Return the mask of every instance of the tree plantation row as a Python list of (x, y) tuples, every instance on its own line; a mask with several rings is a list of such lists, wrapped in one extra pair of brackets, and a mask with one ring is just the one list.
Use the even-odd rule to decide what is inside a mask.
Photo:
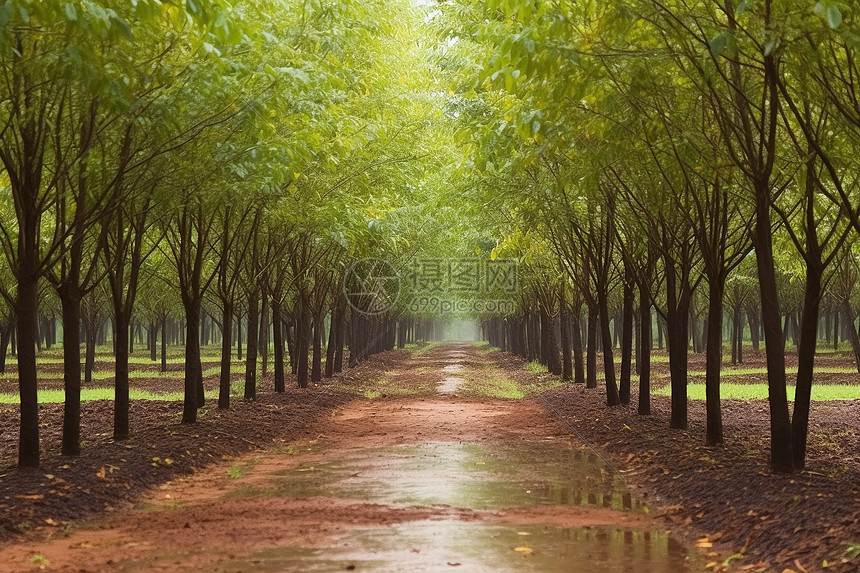
[[(618, 405), (628, 394), (634, 324), (638, 326), (640, 401), (648, 397), (648, 361), (653, 314), (669, 347), (673, 428), (687, 425), (688, 346), (707, 352), (707, 442), (721, 442), (720, 381), (724, 325), (730, 328), (737, 360), (745, 324), (765, 348), (771, 421), (771, 466), (780, 473), (804, 468), (813, 370), (820, 329), (860, 347), (855, 331), (860, 203), (856, 144), (860, 131), (856, 16), (853, 3), (754, 0), (689, 3), (684, 1), (384, 0), (140, 0), (0, 1), (0, 163), (0, 241), (5, 257), (0, 273), (6, 339), (14, 322), (21, 409), (18, 464), (31, 467), (39, 462), (36, 352), (41, 316), (60, 317), (66, 391), (63, 452), (79, 451), (81, 348), (109, 318), (116, 352), (115, 436), (128, 436), (128, 360), (132, 323), (145, 325), (151, 340), (168, 317), (184, 324), (185, 364), (183, 422), (192, 423), (201, 404), (200, 325), (224, 333), (222, 383), (229, 385), (230, 332), (245, 325), (247, 398), (254, 398), (259, 333), (272, 329), (276, 366), (289, 341), (300, 382), (319, 371), (324, 337), (329, 351), (350, 347), (350, 361), (391, 345), (421, 314), (408, 303), (421, 289), (397, 277), (415, 259), (459, 261), (519, 259), (515, 314), (480, 316), (495, 343), (545, 360), (556, 372), (595, 383), (597, 344), (603, 349), (607, 402)], [(796, 341), (798, 364), (793, 412), (787, 399), (786, 340)], [(386, 261), (394, 272), (354, 275), (361, 260)], [(614, 367), (612, 321), (618, 328), (623, 358), (619, 388)]]
[[(688, 345), (704, 345), (707, 355), (707, 443), (721, 442), (720, 375), (725, 317), (738, 332), (748, 319), (754, 338), (760, 331), (766, 352), (771, 428), (771, 466), (786, 473), (804, 468), (813, 371), (822, 308), (833, 332), (851, 339), (856, 352), (858, 235), (860, 231), (857, 145), (860, 129), (858, 98), (858, 16), (855, 3), (822, 2), (638, 0), (599, 2), (494, 0), (489, 2), (460, 2), (446, 10), (461, 23), (453, 49), (461, 60), (471, 59), (480, 80), (464, 86), (464, 113), (483, 136), (469, 142), (476, 171), (476, 195), (495, 207), (488, 223), (506, 231), (496, 252), (523, 257), (523, 315), (493, 328), (516, 349), (524, 336), (552, 346), (550, 318), (557, 313), (573, 325), (571, 344), (561, 329), (562, 346), (579, 348), (581, 314), (587, 315), (588, 363), (593, 382), (595, 338), (601, 339), (608, 404), (620, 403), (613, 362), (610, 320), (619, 315), (622, 335), (622, 396), (627, 392), (634, 317), (639, 315), (639, 343), (649, 349), (652, 311), (665, 323), (671, 374), (672, 428), (687, 425)], [(786, 333), (797, 343), (796, 399), (790, 412), (784, 354)], [(640, 400), (648, 395), (648, 352), (642, 354)], [(561, 370), (554, 351), (547, 359), (554, 370)], [(704, 335), (689, 328), (703, 323)]]
[[(14, 332), (20, 399), (19, 466), (38, 466), (40, 454), (37, 383), (37, 350), (60, 330), (64, 361), (63, 454), (76, 455), (80, 449), (81, 342), (85, 342), (85, 364), (90, 364), (102, 324), (109, 319), (115, 356), (114, 438), (128, 437), (129, 355), (134, 325), (146, 327), (153, 353), (158, 329), (162, 343), (181, 334), (164, 328), (178, 320), (185, 349), (183, 423), (193, 423), (204, 401), (199, 340), (224, 332), (220, 406), (229, 406), (231, 333), (245, 331), (246, 371), (245, 398), (255, 398), (259, 338), (272, 325), (276, 387), (283, 390), (285, 340), (301, 386), (321, 377), (323, 337), (328, 337), (327, 374), (340, 367), (346, 343), (352, 363), (394, 343), (392, 318), (358, 313), (373, 297), (347, 302), (342, 293), (350, 264), (369, 255), (393, 259), (427, 242), (434, 205), (426, 203), (441, 187), (440, 169), (451, 162), (452, 152), (436, 134), (448, 119), (438, 112), (442, 81), (419, 38), (429, 31), (425, 13), (410, 2), (289, 0), (230, 2), (224, 0), (50, 1), (8, 0), (0, 3), (0, 63), (4, 80), (0, 89), (0, 239), (5, 257), (0, 272), (4, 350)], [(401, 343), (421, 325), (401, 322)]]

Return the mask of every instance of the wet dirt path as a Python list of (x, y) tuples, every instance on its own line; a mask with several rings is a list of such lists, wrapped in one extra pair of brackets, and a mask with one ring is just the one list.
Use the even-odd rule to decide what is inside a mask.
[(17, 544), (0, 550), (3, 571), (189, 571), (571, 571), (665, 573), (698, 570), (688, 564), (685, 549), (653, 527), (641, 501), (628, 491), (620, 477), (594, 453), (571, 440), (569, 431), (535, 401), (483, 399), (469, 395), (469, 380), (481, 375), (483, 356), (476, 346), (446, 345), (397, 365), (396, 376), (406, 380), (426, 376), (438, 381), (436, 395), (353, 401), (336, 411), (330, 419), (307, 430), (306, 437), (163, 486), (135, 509), (115, 514), (47, 540)]

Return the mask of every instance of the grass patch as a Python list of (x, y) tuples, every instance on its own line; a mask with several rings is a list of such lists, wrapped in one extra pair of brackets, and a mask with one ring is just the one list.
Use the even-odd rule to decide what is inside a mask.
[(548, 367), (536, 361), (532, 361), (525, 365), (525, 369), (533, 373), (544, 373), (548, 372)]
[[(175, 401), (183, 401), (184, 394), (180, 392), (155, 393), (137, 389), (129, 389), (130, 400)], [(81, 390), (81, 401), (113, 400), (115, 393), (114, 388), (87, 388)], [(61, 389), (47, 389), (38, 391), (38, 400), (39, 404), (50, 403), (63, 403), (65, 399), (65, 391)], [(0, 393), (0, 404), (18, 404), (20, 400), (18, 393)], [(219, 390), (212, 390), (205, 393), (207, 399), (217, 399)], [(231, 389), (231, 395), (237, 395), (234, 391), (235, 383)]]
[(472, 379), (468, 381), (467, 386), (469, 391), (473, 393), (492, 398), (513, 399), (520, 399), (525, 397), (526, 393), (522, 387), (514, 380), (503, 376), (486, 376), (479, 379)]
[[(758, 400), (764, 400), (768, 398), (768, 386), (764, 384), (744, 384), (724, 383), (720, 385), (721, 397), (725, 399)], [(860, 385), (819, 385), (812, 388), (812, 401), (847, 400), (860, 399)], [(705, 400), (705, 384), (690, 384), (687, 388), (689, 400)], [(654, 391), (655, 396), (671, 396), (671, 386), (665, 386)], [(795, 386), (788, 386), (788, 400), (794, 401)]]
[(429, 342), (422, 345), (414, 344), (408, 344), (404, 347), (411, 352), (413, 356), (420, 356), (439, 346), (442, 343), (438, 342)]

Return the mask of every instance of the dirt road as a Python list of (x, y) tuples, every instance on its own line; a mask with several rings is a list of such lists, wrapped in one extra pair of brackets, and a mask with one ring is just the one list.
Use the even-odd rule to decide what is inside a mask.
[(480, 349), (472, 346), (447, 345), (391, 366), (389, 390), (431, 382), (437, 385), (436, 394), (355, 400), (336, 410), (331, 418), (307, 428), (305, 439), (277, 445), (264, 453), (212, 467), (189, 478), (163, 485), (132, 511), (121, 511), (46, 539), (16, 544), (0, 550), (2, 570), (19, 571), (191, 571), (562, 571), (675, 572), (700, 569), (689, 564), (686, 549), (653, 527), (642, 501), (628, 491), (621, 476), (592, 451), (572, 441), (569, 429), (555, 420), (537, 402), (480, 398), (468, 390), (485, 375)]

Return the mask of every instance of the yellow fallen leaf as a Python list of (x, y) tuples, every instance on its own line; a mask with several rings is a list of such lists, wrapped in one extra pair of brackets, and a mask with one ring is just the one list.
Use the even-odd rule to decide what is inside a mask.
[(515, 548), (515, 551), (524, 555), (529, 555), (533, 553), (533, 549), (529, 547), (525, 546), (520, 546)]
[(794, 570), (789, 568), (787, 568), (783, 570), (782, 573), (798, 573)]
[(51, 526), (55, 526), (59, 525), (58, 522), (57, 522), (51, 518), (45, 518), (44, 520), (46, 524), (50, 525)]
[(163, 461), (165, 465), (171, 465), (173, 462), (174, 461), (170, 458), (165, 458)]
[(96, 474), (98, 478), (103, 479), (106, 477), (106, 469), (104, 466), (100, 468), (100, 469)]

